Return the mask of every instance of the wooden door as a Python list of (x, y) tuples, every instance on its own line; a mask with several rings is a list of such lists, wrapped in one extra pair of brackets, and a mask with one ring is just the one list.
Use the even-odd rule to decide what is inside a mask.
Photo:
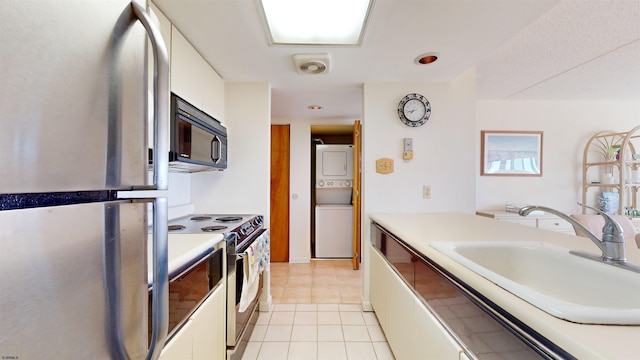
[(361, 130), (361, 124), (360, 120), (355, 120), (353, 128), (353, 154), (354, 158), (353, 165), (354, 166), (353, 187), (353, 256), (352, 261), (354, 270), (358, 270), (361, 259), (361, 179), (361, 151), (362, 147)]
[(289, 262), (289, 188), (290, 166), (290, 125), (271, 125), (271, 178), (270, 185), (271, 189), (270, 196), (270, 235), (271, 257), (272, 262)]

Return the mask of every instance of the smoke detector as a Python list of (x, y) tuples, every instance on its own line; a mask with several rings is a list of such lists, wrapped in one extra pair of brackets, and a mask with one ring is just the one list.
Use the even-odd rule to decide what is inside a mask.
[(325, 53), (326, 54), (297, 54), (293, 55), (293, 60), (295, 64), (297, 72), (302, 75), (309, 74), (327, 74), (330, 70), (330, 55)]

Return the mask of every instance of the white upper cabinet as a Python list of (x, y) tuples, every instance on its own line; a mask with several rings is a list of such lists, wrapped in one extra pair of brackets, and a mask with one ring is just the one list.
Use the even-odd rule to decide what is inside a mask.
[(171, 90), (179, 96), (196, 107), (218, 120), (222, 122), (224, 113), (224, 82), (220, 77), (189, 42), (175, 26), (172, 26), (171, 34)]

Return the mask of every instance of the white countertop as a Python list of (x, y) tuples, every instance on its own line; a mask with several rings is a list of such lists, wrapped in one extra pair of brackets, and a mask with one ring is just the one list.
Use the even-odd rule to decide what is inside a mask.
[[(554, 317), (515, 296), (431, 247), (429, 243), (436, 241), (541, 241), (572, 249), (576, 249), (599, 253), (599, 249), (589, 239), (531, 227), (499, 221), (474, 215), (461, 213), (399, 213), (387, 214), (370, 214), (371, 219), (473, 287), (495, 303), (568, 352), (580, 359), (637, 359), (640, 353), (640, 326), (583, 325), (569, 322)], [(635, 244), (627, 243), (627, 258), (629, 262), (640, 265), (640, 251)]]
[[(212, 252), (216, 244), (224, 239), (223, 234), (217, 234), (204, 233), (200, 234), (168, 234), (168, 272), (171, 274), (188, 264), (195, 262), (204, 256)], [(152, 238), (150, 233), (148, 239), (148, 246), (147, 250), (148, 258), (147, 264), (148, 272), (148, 283), (152, 283)]]

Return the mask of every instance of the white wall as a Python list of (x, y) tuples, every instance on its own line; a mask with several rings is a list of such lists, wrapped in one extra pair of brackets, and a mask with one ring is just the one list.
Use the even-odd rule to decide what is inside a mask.
[(221, 213), (228, 214), (253, 213), (265, 215), (265, 223), (269, 224), (270, 188), (270, 112), (271, 95), (269, 83), (225, 83), (225, 114), (223, 123), (227, 128), (229, 137), (228, 148), (228, 167), (223, 171), (191, 173), (191, 199), (196, 213)]
[[(441, 212), (454, 211), (471, 213), (475, 211), (475, 157), (476, 152), (475, 133), (475, 69), (473, 67), (450, 83), (376, 84), (365, 84), (364, 92), (363, 147), (363, 227), (362, 231), (363, 267), (363, 307), (368, 310), (369, 258), (370, 226), (369, 214), (380, 212)], [(432, 114), (428, 122), (420, 128), (410, 128), (401, 123), (397, 115), (397, 106), (403, 96), (415, 92), (422, 94), (431, 102)], [(387, 175), (375, 173), (375, 160), (384, 156), (395, 160), (395, 172)], [(413, 137), (414, 159), (406, 163), (401, 159), (404, 137)], [(432, 189), (431, 199), (422, 199), (422, 185), (430, 185)]]
[[(473, 212), (475, 208), (474, 176), (475, 158), (475, 71), (471, 69), (451, 83), (377, 84), (365, 84), (364, 94), (363, 145), (363, 195), (365, 216), (373, 212), (413, 212), (452, 211)], [(428, 122), (421, 127), (412, 128), (402, 124), (397, 115), (397, 106), (403, 96), (415, 92), (424, 95), (431, 103), (432, 114)], [(385, 175), (375, 173), (375, 161), (380, 158), (392, 158), (395, 163), (395, 173)], [(407, 162), (402, 161), (403, 138), (413, 138), (414, 159)], [(431, 185), (431, 199), (422, 199), (423, 185)]]
[[(477, 209), (504, 209), (505, 203), (531, 203), (552, 207), (565, 212), (578, 212), (580, 207), (575, 204), (581, 200), (582, 158), (585, 144), (592, 135), (602, 130), (627, 131), (640, 124), (640, 106), (639, 102), (607, 101), (529, 101), (483, 100), (477, 102), (476, 118), (475, 149), (476, 205)], [(543, 177), (502, 177), (480, 176), (480, 130), (530, 130), (543, 131)]]

